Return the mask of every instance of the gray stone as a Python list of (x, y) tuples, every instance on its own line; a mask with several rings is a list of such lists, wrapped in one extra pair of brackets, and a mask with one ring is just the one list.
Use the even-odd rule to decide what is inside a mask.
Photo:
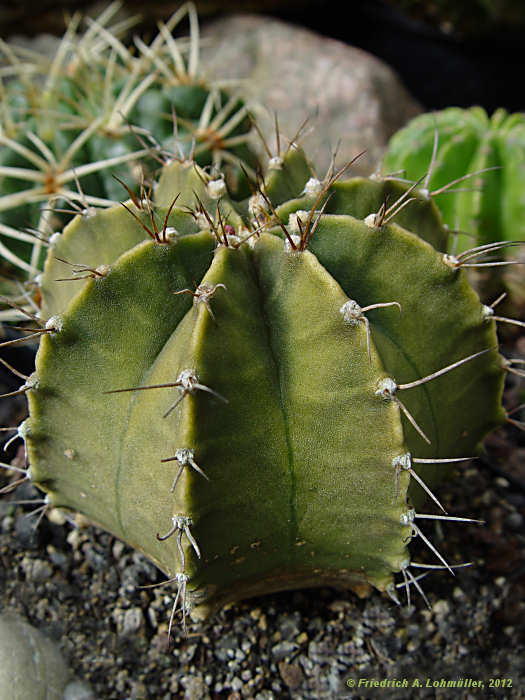
[(210, 698), (204, 680), (201, 675), (195, 675), (193, 676), (183, 676), (181, 679), (181, 683), (185, 690), (184, 697), (188, 700), (205, 700)]
[(236, 651), (239, 647), (239, 641), (236, 635), (232, 633), (232, 634), (225, 635), (217, 642), (215, 650), (215, 656), (222, 662), (226, 662), (230, 659), (234, 659)]
[(198, 646), (197, 644), (190, 644), (183, 647), (181, 651), (179, 659), (181, 663), (186, 664), (190, 662), (193, 658), (197, 650)]
[(28, 579), (36, 583), (40, 583), (50, 579), (53, 573), (52, 567), (47, 561), (40, 559), (31, 559), (28, 557), (24, 557), (21, 563), (21, 567)]
[(335, 656), (333, 648), (329, 641), (311, 641), (308, 646), (308, 656), (314, 663), (318, 664), (329, 663)]
[(299, 633), (300, 616), (297, 612), (293, 614), (284, 614), (279, 616), (277, 620), (277, 626), (283, 640), (291, 640), (297, 637)]
[(232, 690), (238, 692), (242, 690), (243, 686), (242, 680), (238, 677), (234, 677), (231, 682), (231, 686)]
[(63, 696), (63, 700), (96, 700), (95, 694), (88, 684), (84, 681), (77, 681), (70, 682), (66, 687)]
[(63, 693), (72, 676), (57, 646), (37, 629), (33, 627), (15, 614), (6, 613), (0, 616), (0, 698), (12, 700), (63, 700)]
[(137, 607), (134, 607), (126, 610), (123, 616), (122, 627), (122, 634), (125, 636), (135, 634), (141, 629), (144, 624), (144, 616), (141, 608)]
[(286, 641), (282, 641), (272, 647), (272, 654), (275, 659), (279, 661), (291, 656), (295, 652), (299, 649), (299, 645)]
[(240, 92), (256, 105), (265, 105), (255, 113), (273, 153), (275, 149), (274, 113), (278, 114), (280, 131), (291, 140), (307, 116), (312, 129), (302, 142), (316, 166), (319, 175), (323, 175), (330, 163), (332, 152), (339, 145), (337, 163), (343, 164), (365, 149), (365, 153), (352, 168), (352, 174), (369, 174), (375, 170), (390, 136), (421, 110), (405, 89), (392, 69), (380, 60), (364, 51), (304, 29), (267, 17), (244, 15), (221, 19), (206, 26), (203, 33), (206, 43), (201, 52), (201, 67), (209, 78), (238, 80)]

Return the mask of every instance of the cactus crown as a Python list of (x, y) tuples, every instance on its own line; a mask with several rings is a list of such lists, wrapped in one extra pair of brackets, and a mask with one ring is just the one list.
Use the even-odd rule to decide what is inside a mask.
[[(401, 572), (408, 592), (413, 581), (407, 544), (414, 535), (422, 536), (445, 568), (450, 568), (420, 528), (420, 518), (448, 518), (432, 489), (453, 462), (475, 455), (484, 436), (507, 418), (501, 404), (504, 368), (498, 351), (495, 320), (473, 291), (462, 268), (446, 256), (448, 232), (433, 201), (395, 179), (340, 178), (346, 168), (317, 179), (295, 140), (287, 148), (271, 158), (265, 176), (258, 176), (249, 199), (236, 202), (229, 196), (227, 181), (182, 158), (164, 166), (151, 198), (144, 190), (123, 204), (77, 217), (51, 242), (41, 282), (40, 342), (35, 373), (24, 384), (31, 414), (22, 431), (31, 464), (28, 475), (46, 494), (46, 505), (78, 511), (148, 555), (178, 587), (174, 609), (205, 615), (226, 601), (285, 588), (330, 584), (362, 591), (372, 585), (395, 596), (394, 574)], [(416, 513), (429, 495), (439, 515)]]

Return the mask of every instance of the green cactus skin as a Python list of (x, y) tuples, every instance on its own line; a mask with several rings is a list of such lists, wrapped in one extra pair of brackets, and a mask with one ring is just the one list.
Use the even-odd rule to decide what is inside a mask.
[[(31, 415), (22, 429), (30, 462), (30, 477), (47, 495), (47, 505), (78, 511), (147, 555), (179, 587), (175, 604), (203, 617), (229, 601), (278, 590), (327, 584), (362, 592), (371, 586), (394, 593), (394, 575), (409, 566), (408, 540), (420, 530), (413, 517), (426, 498), (415, 474), (430, 488), (448, 473), (449, 464), (416, 462), (460, 458), (476, 454), (486, 433), (502, 424), (503, 359), (497, 352), (496, 324), (469, 285), (464, 271), (449, 264), (442, 251), (447, 241), (434, 203), (420, 196), (397, 213), (379, 212), (386, 191), (401, 192), (401, 183), (361, 178), (344, 182), (315, 180), (300, 150), (293, 145), (277, 159), (248, 203), (232, 203), (221, 180), (213, 180), (195, 164), (175, 162), (166, 167), (155, 190), (156, 204), (137, 201), (73, 220), (50, 247), (41, 283), (43, 332), (34, 372), (25, 385)], [(460, 364), (424, 383), (409, 384), (456, 363)], [(417, 235), (422, 231), (438, 248)]]
[[(217, 85), (208, 83), (198, 70), (199, 46), (198, 23), (194, 5), (186, 4), (175, 13), (148, 46), (137, 38), (140, 51), (137, 57), (117, 38), (121, 26), (106, 27), (119, 5), (114, 2), (84, 34), (77, 34), (78, 16), (73, 19), (53, 58), (31, 64), (8, 52), (15, 76), (0, 89), (0, 252), (7, 261), (33, 276), (41, 267), (44, 257), (41, 240), (62, 227), (77, 211), (115, 204), (122, 198), (122, 187), (115, 178), (127, 179), (132, 166), (137, 182), (150, 177), (159, 164), (175, 156), (192, 157), (202, 166), (221, 167), (231, 195), (240, 198), (250, 195), (247, 181), (239, 162), (250, 173), (258, 166), (258, 159), (250, 143), (252, 129), (246, 106), (241, 99)], [(170, 33), (187, 14), (191, 30), (189, 57), (180, 49)], [(29, 227), (38, 232), (38, 237), (25, 230)], [(138, 185), (131, 188), (138, 194)]]

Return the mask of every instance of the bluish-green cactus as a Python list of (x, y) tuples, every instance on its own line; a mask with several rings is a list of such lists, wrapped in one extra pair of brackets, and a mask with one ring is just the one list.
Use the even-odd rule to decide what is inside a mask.
[[(501, 401), (506, 362), (499, 353), (493, 310), (480, 303), (458, 261), (446, 255), (447, 235), (435, 204), (396, 181), (359, 178), (343, 181), (335, 174), (318, 181), (294, 143), (277, 156), (247, 202), (236, 204), (229, 196), (224, 178), (213, 179), (194, 163), (176, 161), (165, 167), (151, 202), (147, 197), (74, 219), (51, 243), (41, 283), (41, 341), (34, 374), (24, 383), (31, 415), (19, 431), (26, 444), (30, 466), (27, 474), (46, 494), (46, 506), (76, 510), (146, 554), (177, 584), (176, 609), (204, 616), (226, 602), (270, 591), (327, 584), (361, 591), (372, 585), (395, 596), (394, 576), (401, 571), (408, 589), (413, 579), (408, 544), (414, 535), (425, 537), (420, 518), (448, 518), (433, 489), (454, 462), (476, 455), (483, 437), (506, 420)], [(420, 509), (429, 496), (431, 509), (427, 516)], [(433, 549), (444, 568), (450, 565)]]

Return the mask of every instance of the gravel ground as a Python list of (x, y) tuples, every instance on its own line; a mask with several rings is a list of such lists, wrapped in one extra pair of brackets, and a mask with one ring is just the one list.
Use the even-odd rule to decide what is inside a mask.
[[(44, 517), (35, 534), (29, 506), (15, 506), (10, 501), (41, 498), (28, 482), (0, 500), (0, 607), (16, 611), (58, 643), (77, 677), (89, 683), (97, 700), (192, 698), (196, 700), (216, 698), (268, 700), (286, 698), (525, 698), (525, 535), (525, 434), (508, 425), (489, 438), (486, 457), (458, 468), (457, 477), (441, 487), (438, 493), (450, 514), (483, 519), (486, 525), (430, 524), (424, 529), (449, 562), (474, 561), (474, 566), (457, 570), (455, 578), (446, 572), (433, 572), (421, 582), (432, 607), (430, 611), (418, 595), (411, 611), (374, 592), (368, 599), (330, 589), (314, 589), (272, 595), (229, 606), (205, 623), (188, 625), (187, 638), (177, 626), (169, 647), (167, 633), (174, 591), (168, 587), (140, 588), (163, 578), (146, 559), (99, 529), (57, 525)], [(406, 679), (409, 688), (365, 688), (360, 680)], [(485, 682), (485, 688), (436, 688), (431, 684), (460, 679)], [(412, 544), (413, 560), (434, 563), (435, 559), (420, 540)], [(508, 406), (521, 402), (518, 384), (511, 382), (507, 392)], [(524, 339), (503, 354), (525, 357)], [(12, 445), (13, 464), (23, 465), (23, 450)], [(23, 418), (23, 403), (11, 402), (8, 409)], [(18, 478), (2, 470), (0, 486)], [(512, 686), (489, 688), (490, 679)]]

